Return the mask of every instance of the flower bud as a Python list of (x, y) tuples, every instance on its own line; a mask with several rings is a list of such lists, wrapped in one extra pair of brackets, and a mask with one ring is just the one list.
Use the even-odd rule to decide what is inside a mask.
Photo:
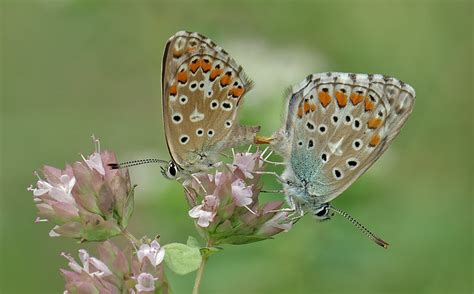
[(39, 177), (35, 188), (31, 187), (27, 189), (33, 192), (34, 200), (38, 209), (38, 217), (37, 222), (49, 221), (56, 225), (51, 229), (50, 236), (63, 236), (75, 238), (85, 241), (95, 241), (104, 240), (120, 233), (127, 225), (133, 209), (133, 187), (131, 186), (129, 173), (127, 169), (113, 170), (107, 164), (117, 162), (115, 154), (109, 151), (99, 152), (98, 147), (98, 140), (96, 140), (97, 146), (96, 152), (82, 160), (66, 166), (64, 170), (48, 166), (44, 166), (42, 170), (45, 179)]

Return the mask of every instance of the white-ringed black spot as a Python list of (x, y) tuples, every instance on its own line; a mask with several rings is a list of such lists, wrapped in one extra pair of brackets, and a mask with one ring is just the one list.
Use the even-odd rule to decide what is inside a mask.
[(337, 115), (333, 115), (332, 118), (332, 120), (333, 124), (337, 124), (337, 123), (339, 119)]
[(172, 115), (172, 117), (173, 123), (178, 124), (182, 122), (182, 115), (180, 113), (176, 113)]
[(181, 144), (186, 145), (184, 144), (188, 143), (189, 139), (189, 136), (187, 135), (184, 135), (180, 136), (179, 140)]
[(359, 130), (361, 128), (361, 124), (359, 119), (355, 119), (353, 123), (353, 128), (357, 130)]
[(346, 163), (349, 169), (353, 169), (357, 167), (358, 163), (358, 162), (355, 158), (351, 158), (347, 160)]
[(204, 134), (204, 130), (202, 128), (198, 128), (197, 130), (196, 128), (196, 135), (200, 137)]
[(221, 104), (223, 110), (228, 111), (230, 111), (232, 108), (232, 103), (228, 102), (222, 102), (222, 106)]
[(188, 101), (188, 97), (183, 95), (184, 96), (181, 96), (179, 100), (180, 104), (185, 105)]
[(383, 117), (383, 113), (384, 112), (380, 111), (379, 110), (378, 115), (381, 119)]
[(353, 141), (353, 149), (358, 150), (362, 147), (362, 141), (359, 139), (357, 139)]
[(312, 149), (314, 147), (314, 143), (312, 139), (309, 139), (308, 144), (308, 149)]
[(225, 126), (226, 128), (230, 128), (232, 125), (232, 121), (230, 120), (226, 120), (225, 122)]
[(208, 129), (207, 135), (209, 136), (207, 137), (213, 137), (215, 133), (213, 129)]
[(208, 90), (207, 96), (208, 98), (212, 97), (213, 92), (210, 90), (209, 92)]
[(327, 127), (323, 124), (321, 124), (318, 129), (319, 131), (319, 133), (324, 134), (326, 133), (327, 129)]
[(215, 99), (211, 101), (210, 104), (210, 108), (213, 110), (217, 109), (219, 105), (218, 101)]
[(343, 176), (342, 172), (339, 169), (335, 168), (333, 170), (333, 174), (336, 179), (341, 179)]
[(321, 158), (321, 160), (325, 163), (328, 161), (329, 157), (327, 153), (322, 153)]
[(190, 87), (189, 85), (191, 91), (195, 91), (197, 89), (198, 83), (197, 81), (194, 81), (190, 83)]
[(345, 121), (346, 123), (350, 123), (352, 119), (350, 115), (346, 115), (345, 117)]
[(199, 87), (201, 89), (203, 89), (205, 85), (205, 83), (204, 82), (200, 82)]
[(297, 145), (298, 143), (298, 146), (302, 146), (303, 145), (303, 141), (299, 140), (301, 141), (298, 141)]
[(314, 131), (315, 130), (315, 126), (312, 122), (308, 121), (306, 124), (306, 128), (310, 131)]

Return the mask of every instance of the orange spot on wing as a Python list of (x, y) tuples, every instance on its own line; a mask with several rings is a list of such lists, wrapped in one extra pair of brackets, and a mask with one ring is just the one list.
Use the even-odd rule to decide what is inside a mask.
[(314, 112), (316, 109), (316, 104), (312, 103), (311, 102), (310, 107), (311, 112)]
[(364, 98), (364, 96), (356, 93), (352, 93), (350, 97), (350, 101), (351, 100), (353, 105), (356, 105), (361, 102)]
[(242, 87), (238, 88), (240, 87), (235, 87), (229, 90), (229, 94), (232, 95), (233, 98), (237, 98), (241, 96), (244, 92), (246, 90)]
[(223, 70), (218, 68), (214, 68), (211, 72), (209, 78), (211, 82), (215, 80), (218, 76), (222, 74)]
[(176, 85), (172, 85), (169, 89), (169, 91), (170, 95), (175, 96), (177, 93), (177, 87)]
[(201, 60), (201, 67), (204, 73), (207, 73), (210, 69), (211, 71), (212, 65), (208, 60), (207, 62), (203, 60)]
[(221, 77), (220, 81), (220, 85), (223, 87), (228, 86), (231, 82), (231, 74), (227, 74), (227, 73), (222, 77)]
[(378, 127), (381, 125), (382, 121), (380, 118), (373, 118), (369, 120), (367, 124), (368, 128), (373, 129), (377, 128)]
[(177, 74), (177, 78), (178, 82), (185, 84), (187, 82), (188, 76), (187, 78), (187, 74), (184, 70), (182, 71)]
[(321, 91), (323, 92), (319, 92), (318, 96), (321, 103), (323, 107), (327, 107), (327, 106), (331, 101), (331, 97), (327, 92)]
[(303, 105), (303, 109), (305, 114), (309, 112), (310, 110), (310, 104), (308, 102), (304, 102)]
[(369, 143), (369, 146), (373, 147), (377, 146), (380, 142), (381, 139), (379, 135), (377, 134), (375, 134), (371, 139)]
[(337, 102), (339, 107), (345, 107), (347, 104), (347, 100), (348, 100), (346, 95), (344, 95), (344, 93), (340, 91), (337, 91), (335, 94)]
[(375, 105), (370, 99), (366, 97), (365, 100), (365, 111), (370, 111), (374, 109)]
[(194, 73), (198, 70), (201, 65), (201, 60), (197, 59), (199, 60), (192, 61), (189, 65), (189, 69), (190, 69), (192, 73)]
[(304, 107), (300, 106), (298, 108), (297, 114), (299, 118), (302, 118), (304, 113), (303, 108)]

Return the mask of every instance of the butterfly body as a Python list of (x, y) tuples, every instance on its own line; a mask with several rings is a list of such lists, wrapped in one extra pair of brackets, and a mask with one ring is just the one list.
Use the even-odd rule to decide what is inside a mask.
[[(244, 73), (242, 67), (235, 62), (224, 49), (216, 45), (213, 41), (198, 33), (180, 31), (170, 38), (166, 44), (162, 67), (162, 107), (166, 141), (172, 160), (164, 174), (168, 177), (174, 178), (179, 174), (184, 176), (213, 167), (221, 151), (228, 147), (252, 143), (259, 127), (253, 126), (243, 126), (237, 123), (237, 115), (245, 94), (252, 88), (253, 83)], [(170, 171), (172, 167), (176, 172), (174, 176)]]
[(285, 159), (286, 167), (282, 175), (284, 190), (290, 204), (298, 210), (309, 208), (315, 212), (344, 191), (376, 161), (386, 149), (405, 123), (413, 108), (415, 97), (415, 92), (412, 87), (394, 78), (378, 75), (357, 74), (328, 72), (308, 76), (303, 82), (293, 88), (287, 98), (287, 110), (285, 124), (273, 137), (271, 144)]

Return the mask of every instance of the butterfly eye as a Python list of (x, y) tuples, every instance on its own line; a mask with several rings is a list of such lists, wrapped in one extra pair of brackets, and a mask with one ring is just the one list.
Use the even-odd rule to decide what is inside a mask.
[(315, 218), (322, 221), (322, 220), (326, 220), (330, 218), (329, 211), (329, 206), (327, 203), (315, 208), (314, 211)]
[(168, 179), (172, 179), (176, 178), (177, 174), (177, 168), (174, 162), (172, 161), (170, 161), (165, 171), (163, 167), (162, 170), (162, 174)]

